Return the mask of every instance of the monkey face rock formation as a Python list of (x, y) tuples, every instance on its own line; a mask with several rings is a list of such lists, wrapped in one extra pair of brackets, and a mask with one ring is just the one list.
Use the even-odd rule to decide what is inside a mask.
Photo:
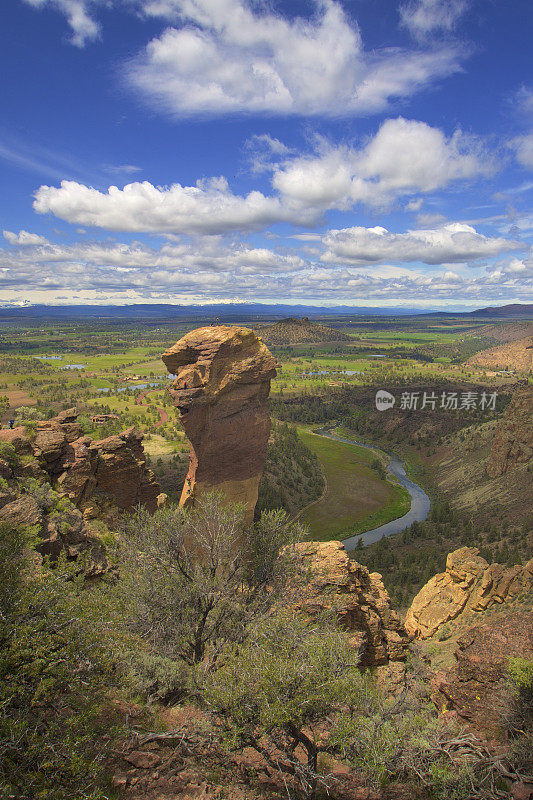
[(180, 420), (191, 445), (189, 470), (179, 504), (190, 504), (203, 492), (212, 489), (220, 490), (227, 499), (244, 505), (248, 517), (252, 518), (257, 498), (259, 481), (263, 470), (270, 429), (268, 398), (271, 380), (276, 374), (276, 360), (254, 332), (245, 327), (222, 326), (197, 328), (187, 334), (161, 356), (169, 372), (177, 376), (169, 390), (180, 415)]

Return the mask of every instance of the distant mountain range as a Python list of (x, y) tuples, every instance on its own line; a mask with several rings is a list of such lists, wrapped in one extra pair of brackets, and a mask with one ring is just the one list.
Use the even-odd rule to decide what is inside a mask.
[(524, 318), (529, 319), (533, 318), (533, 304), (510, 304), (499, 307), (487, 307), (469, 312), (442, 312), (418, 313), (419, 316), (446, 317), (460, 317), (479, 318), (502, 319), (517, 319)]
[(446, 312), (429, 309), (422, 311), (416, 308), (396, 307), (368, 307), (350, 306), (320, 307), (314, 306), (250, 303), (236, 304), (184, 305), (158, 304), (142, 304), (115, 306), (107, 305), (64, 305), (60, 306), (34, 305), (0, 307), (0, 321), (27, 320), (78, 320), (173, 321), (214, 321), (218, 318), (229, 322), (236, 321), (255, 320), (259, 318), (315, 317), (354, 316), (387, 316), (448, 317), (495, 319), (510, 319), (533, 318), (533, 304), (513, 304), (500, 307), (489, 307), (467, 312)]

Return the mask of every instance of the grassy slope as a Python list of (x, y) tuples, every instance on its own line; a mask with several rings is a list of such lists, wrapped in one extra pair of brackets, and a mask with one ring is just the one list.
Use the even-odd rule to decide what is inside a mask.
[(323, 467), (327, 483), (327, 489), (322, 499), (307, 509), (299, 520), (309, 526), (312, 539), (327, 540), (338, 538), (345, 538), (355, 532), (361, 532), (401, 515), (406, 511), (403, 491), (380, 479), (375, 471), (368, 466), (375, 458), (374, 454), (364, 448), (327, 439), (314, 434), (303, 428), (299, 428), (299, 434), (303, 442), (316, 453)]

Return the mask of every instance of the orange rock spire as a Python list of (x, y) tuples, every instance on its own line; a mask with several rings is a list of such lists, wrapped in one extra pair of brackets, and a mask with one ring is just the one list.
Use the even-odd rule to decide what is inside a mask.
[(211, 489), (220, 490), (228, 500), (245, 506), (248, 518), (252, 519), (258, 493), (258, 485), (264, 466), (270, 429), (268, 398), (271, 380), (276, 374), (276, 361), (267, 348), (252, 330), (242, 327), (221, 325), (199, 328), (188, 333), (161, 356), (170, 373), (177, 375), (169, 391), (180, 414), (180, 421), (191, 444), (189, 469), (182, 492), (180, 505), (189, 505), (204, 492)]

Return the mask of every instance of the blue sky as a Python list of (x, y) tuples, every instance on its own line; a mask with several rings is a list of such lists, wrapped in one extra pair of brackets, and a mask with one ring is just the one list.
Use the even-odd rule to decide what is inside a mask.
[(5, 0), (1, 30), (2, 115), (0, 125), (1, 220), (0, 303), (271, 302), (456, 308), (530, 301), (533, 266), (533, 72), (531, 54), (533, 4), (528, 0), (270, 0)]

